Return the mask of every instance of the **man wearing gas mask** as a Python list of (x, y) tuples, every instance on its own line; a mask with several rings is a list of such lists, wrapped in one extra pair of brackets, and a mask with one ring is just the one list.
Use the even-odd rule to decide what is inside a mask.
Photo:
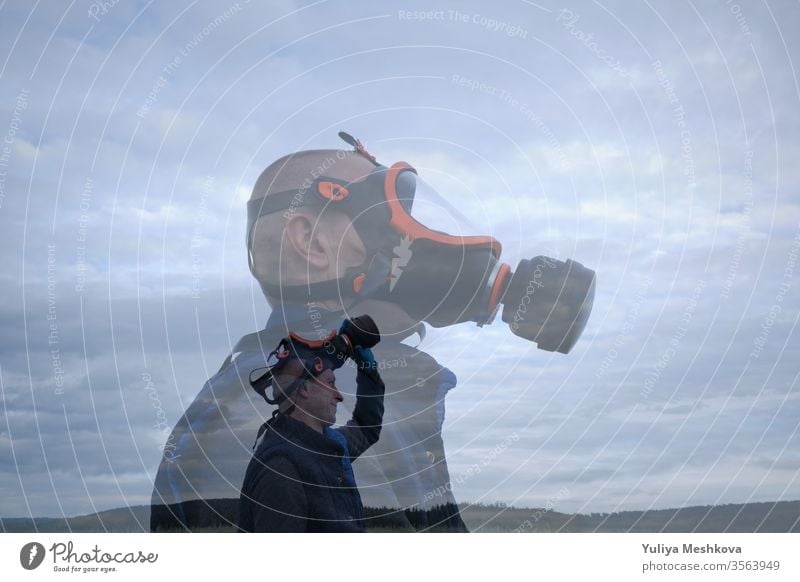
[[(386, 168), (353, 137), (339, 133), (354, 150), (311, 150), (288, 155), (271, 164), (259, 177), (248, 205), (247, 245), (251, 270), (273, 310), (264, 330), (241, 339), (218, 373), (208, 381), (168, 439), (175, 448), (163, 459), (156, 479), (151, 518), (151, 530), (210, 526), (232, 521), (230, 499), (236, 497), (250, 454), (250, 444), (264, 414), (249, 388), (248, 375), (262, 364), (271, 347), (291, 329), (304, 337), (320, 337), (351, 313), (370, 313), (383, 335), (374, 353), (386, 387), (384, 425), (380, 440), (353, 466), (365, 507), (377, 508), (380, 524), (417, 531), (467, 531), (452, 493), (441, 433), (446, 393), (456, 385), (456, 376), (426, 353), (402, 342), (415, 335), (424, 338), (424, 324), (440, 327), (471, 321), (481, 326), (492, 322), (502, 305), (502, 318), (516, 334), (549, 351), (569, 352), (588, 320), (594, 293), (594, 272), (573, 261), (562, 262), (542, 256), (520, 262), (515, 271), (500, 261), (501, 243), (489, 236), (452, 235), (430, 228), (416, 217), (422, 207), (453, 208), (402, 161)], [(343, 385), (353, 385), (354, 370), (344, 365), (339, 374)]]

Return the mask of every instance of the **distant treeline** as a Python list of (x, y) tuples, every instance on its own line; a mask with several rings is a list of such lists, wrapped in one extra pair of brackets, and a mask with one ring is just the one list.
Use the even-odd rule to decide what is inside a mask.
[(554, 510), (509, 508), (497, 505), (461, 505), (462, 515), (471, 531), (490, 532), (652, 532), (676, 533), (692, 532), (705, 533), (734, 532), (742, 533), (763, 532), (800, 532), (800, 501), (774, 502), (702, 506), (674, 509), (639, 511), (626, 511), (611, 513), (571, 514), (558, 513)]
[[(502, 504), (459, 504), (461, 515), (471, 532), (670, 532), (674, 533), (691, 532), (717, 533), (722, 532), (800, 532), (800, 501), (774, 502), (701, 506), (677, 509), (581, 514), (566, 514), (546, 509), (509, 507)], [(0, 526), (5, 533), (20, 532), (145, 532), (149, 530), (150, 506), (134, 506), (67, 518), (0, 518)], [(451, 531), (445, 518), (450, 512), (446, 506), (426, 512), (411, 510), (402, 511), (383, 508), (365, 508), (367, 530), (374, 532), (394, 532), (421, 529), (427, 531)], [(234, 531), (237, 500), (220, 500), (210, 501), (219, 517), (207, 521), (196, 531)], [(201, 506), (207, 502), (193, 502)], [(409, 521), (414, 527), (409, 529)]]

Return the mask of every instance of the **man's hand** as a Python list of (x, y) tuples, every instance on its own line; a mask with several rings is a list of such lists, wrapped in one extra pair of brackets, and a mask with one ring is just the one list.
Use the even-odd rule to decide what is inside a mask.
[[(373, 353), (371, 349), (356, 345), (354, 348), (354, 356), (353, 358), (359, 369), (364, 370), (377, 370), (377, 364)], [(345, 334), (349, 328), (349, 327), (353, 325), (349, 319), (345, 319), (338, 330), (339, 335)]]

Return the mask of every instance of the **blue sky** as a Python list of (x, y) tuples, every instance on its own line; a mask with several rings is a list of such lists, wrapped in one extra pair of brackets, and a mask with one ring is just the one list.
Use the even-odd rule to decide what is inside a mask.
[(247, 2), (3, 3), (0, 7), (0, 205), (3, 301), (0, 305), (0, 376), (4, 406), (0, 424), (0, 516), (76, 514), (147, 501), (165, 436), (155, 427), (162, 416), (172, 425), (239, 337), (263, 326), (269, 310), (249, 274), (244, 249), (245, 202), (261, 169), (286, 152), (340, 146), (339, 129), (360, 137), (381, 161), (406, 160), (478, 226), (502, 242), (506, 263), (541, 254), (577, 260), (599, 273), (594, 312), (583, 337), (570, 355), (543, 353), (501, 324), (430, 329), (423, 347), (458, 375), (460, 385), (448, 395), (444, 435), (457, 499), (587, 512), (800, 498), (798, 290), (800, 283), (800, 86), (797, 79), (799, 7), (796, 2), (571, 2), (443, 3)]

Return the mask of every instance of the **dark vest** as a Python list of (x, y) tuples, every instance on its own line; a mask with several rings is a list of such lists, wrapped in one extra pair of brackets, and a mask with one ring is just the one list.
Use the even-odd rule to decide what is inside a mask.
[(281, 414), (268, 423), (263, 439), (248, 467), (242, 488), (242, 499), (240, 507), (239, 526), (246, 531), (253, 531), (252, 514), (256, 504), (245, 498), (253, 496), (252, 482), (260, 471), (270, 471), (263, 466), (272, 458), (283, 457), (289, 460), (296, 468), (305, 493), (308, 509), (306, 517), (308, 532), (364, 532), (363, 505), (355, 483), (345, 438), (335, 428), (328, 428), (323, 435), (294, 419)]

